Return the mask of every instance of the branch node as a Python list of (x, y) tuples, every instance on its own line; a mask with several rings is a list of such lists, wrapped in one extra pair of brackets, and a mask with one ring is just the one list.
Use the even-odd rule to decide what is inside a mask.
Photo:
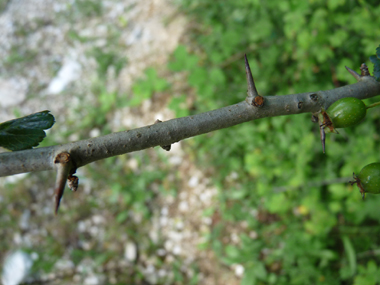
[(365, 63), (362, 63), (360, 68), (361, 72), (361, 76), (370, 76), (370, 73), (368, 67)]
[(318, 95), (315, 93), (313, 93), (309, 95), (310, 99), (315, 102), (319, 101), (318, 100)]
[(361, 75), (360, 75), (355, 71), (346, 66), (345, 67), (350, 74), (357, 80), (359, 81), (361, 77)]
[(248, 87), (246, 100), (249, 104), (254, 106), (257, 107), (262, 107), (264, 103), (264, 97), (260, 96), (257, 91), (253, 78), (251, 71), (246, 54), (244, 55), (245, 61), (245, 66), (247, 82)]
[[(167, 151), (170, 151), (171, 149), (171, 145), (163, 145), (165, 146), (160, 146), (161, 148)], [(158, 119), (157, 118), (154, 124), (159, 123), (163, 122), (162, 121)]]

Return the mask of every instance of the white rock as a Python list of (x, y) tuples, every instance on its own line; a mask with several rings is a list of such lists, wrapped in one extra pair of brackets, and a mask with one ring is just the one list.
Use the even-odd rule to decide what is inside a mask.
[(244, 266), (240, 265), (241, 264), (236, 264), (234, 270), (236, 276), (241, 277), (244, 273)]
[(196, 187), (199, 183), (199, 178), (195, 176), (192, 176), (189, 181), (188, 184), (188, 186), (194, 188), (192, 187)]
[(16, 251), (9, 255), (6, 259), (4, 263), (2, 275), (2, 284), (7, 285), (16, 285), (22, 282), (22, 281), (27, 275), (33, 263), (29, 255), (21, 251)]
[(134, 262), (136, 260), (137, 256), (137, 248), (135, 244), (135, 243), (129, 241), (129, 242), (126, 243), (124, 253), (124, 257), (130, 262)]
[(81, 68), (80, 64), (76, 61), (71, 59), (65, 59), (63, 64), (56, 77), (52, 79), (47, 89), (47, 93), (50, 95), (54, 95), (58, 94), (63, 91), (66, 86), (73, 81), (79, 78), (79, 77), (81, 73)]

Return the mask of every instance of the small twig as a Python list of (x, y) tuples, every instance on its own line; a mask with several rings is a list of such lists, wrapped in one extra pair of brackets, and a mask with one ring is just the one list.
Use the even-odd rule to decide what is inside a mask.
[(346, 66), (345, 67), (350, 74), (357, 80), (359, 81), (361, 77), (361, 75), (360, 75), (355, 71)]
[(264, 98), (258, 94), (253, 78), (251, 71), (246, 54), (244, 55), (245, 61), (245, 66), (247, 82), (248, 87), (247, 94), (248, 94), (246, 100), (249, 104), (258, 107), (262, 107), (264, 103)]
[(380, 105), (380, 102), (375, 102), (377, 103), (374, 103), (370, 105), (366, 106), (366, 109), (372, 108), (377, 106)]
[(71, 159), (69, 153), (64, 152), (59, 154), (55, 158), (54, 162), (57, 166), (57, 175), (55, 187), (55, 214), (57, 214), (60, 203), (60, 201), (63, 195), (66, 183), (67, 178), (68, 179), (70, 171), (72, 167)]

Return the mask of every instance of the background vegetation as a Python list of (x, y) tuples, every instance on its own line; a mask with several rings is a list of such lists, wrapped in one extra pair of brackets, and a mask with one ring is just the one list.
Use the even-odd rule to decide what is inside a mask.
[[(369, 196), (365, 202), (361, 201), (356, 189), (346, 184), (329, 183), (340, 177), (349, 177), (367, 164), (380, 160), (379, 141), (380, 113), (374, 109), (361, 125), (327, 137), (327, 154), (322, 154), (317, 127), (311, 123), (308, 115), (264, 119), (196, 138), (188, 143), (194, 145), (196, 158), (200, 165), (214, 167), (212, 178), (219, 187), (219, 200), (211, 214), (221, 216), (209, 237), (207, 246), (212, 247), (221, 261), (227, 264), (238, 263), (245, 265), (245, 274), (241, 284), (375, 284), (380, 281), (379, 258), (375, 252), (379, 245), (379, 196)], [(205, 1), (181, 1), (183, 8), (198, 22), (193, 27), (193, 46), (197, 59), (192, 58), (197, 64), (188, 64), (189, 58), (179, 46), (175, 54), (177, 60), (173, 70), (189, 70), (188, 84), (196, 89), (195, 113), (241, 101), (245, 77), (241, 57), (247, 53), (258, 90), (262, 95), (295, 93), (328, 89), (355, 82), (345, 70), (344, 65), (357, 68), (361, 62), (367, 62), (378, 42), (380, 31), (374, 23), (379, 21), (380, 9), (374, 1), (231, 1), (225, 2)], [(222, 241), (229, 224), (236, 227), (243, 222), (248, 223), (240, 231), (240, 242), (237, 246)], [(233, 172), (238, 177), (232, 182), (228, 179)]]
[[(203, 250), (212, 250), (222, 266), (242, 265), (245, 271), (240, 284), (378, 284), (380, 280), (380, 233), (379, 196), (371, 195), (363, 202), (357, 188), (345, 183), (335, 183), (341, 178), (348, 178), (368, 163), (380, 161), (379, 142), (380, 114), (377, 108), (369, 111), (365, 121), (357, 127), (341, 131), (340, 135), (328, 135), (326, 142), (326, 154), (322, 153), (318, 126), (311, 122), (309, 114), (263, 119), (187, 140), (183, 147), (189, 154), (188, 159), (196, 163), (218, 189), (217, 202), (202, 214), (213, 222), (199, 247)], [(133, 90), (137, 98), (149, 99), (157, 92), (165, 91), (172, 95), (167, 104), (179, 116), (198, 113), (236, 103), (244, 99), (246, 87), (243, 54), (247, 54), (259, 94), (277, 95), (329, 89), (355, 82), (343, 66), (357, 70), (363, 61), (371, 67), (368, 58), (379, 44), (380, 32), (380, 8), (377, 1), (334, 0), (284, 1), (236, 0), (231, 1), (195, 0), (177, 0), (178, 8), (190, 18), (188, 36), (173, 54), (167, 68), (173, 74), (182, 73), (186, 78), (179, 90), (153, 69), (146, 70), (147, 78), (135, 83)], [(41, 248), (23, 248), (40, 256), (33, 265), (36, 271), (51, 272), (55, 262), (63, 256), (77, 265), (89, 260), (105, 272), (107, 262), (119, 254), (122, 246), (118, 246), (121, 236), (125, 235), (135, 240), (148, 256), (155, 253), (164, 241), (152, 242), (145, 227), (153, 216), (156, 196), (176, 196), (179, 190), (178, 180), (167, 178), (169, 173), (179, 174), (166, 163), (164, 153), (159, 149), (110, 159), (89, 166), (86, 175), (101, 193), (97, 198), (81, 197), (70, 205), (76, 209), (68, 213), (63, 205), (61, 228), (47, 228)], [(82, 138), (95, 126), (105, 133), (110, 131), (106, 126), (107, 115), (121, 106), (140, 106), (142, 99), (125, 100), (125, 96), (107, 93), (101, 80), (94, 87), (99, 101), (88, 107), (86, 119), (79, 125), (74, 124), (64, 136), (68, 136), (75, 132)], [(8, 247), (11, 240), (15, 220), (22, 216), (22, 209), (28, 208), (28, 202), (18, 199), (27, 192), (42, 195), (34, 186), (28, 187), (12, 184), (12, 191), (3, 198), (2, 205), (13, 205), (0, 208), (0, 227), (6, 229), (0, 242), (2, 248)], [(177, 257), (168, 267), (159, 256), (153, 258), (156, 268), (170, 268), (173, 274), (151, 282), (162, 284), (197, 284), (202, 268), (195, 262), (191, 268), (192, 274), (186, 273), (182, 268), (184, 261)], [(91, 244), (72, 245), (70, 250), (63, 251), (62, 246), (71, 241), (89, 238), (97, 233), (73, 231), (78, 227), (77, 222), (97, 223), (93, 220), (85, 220), (95, 211), (106, 220), (111, 216), (116, 216), (114, 223), (108, 225), (101, 241), (95, 241)], [(93, 52), (99, 60), (99, 73), (105, 73), (109, 65), (121, 70), (119, 56), (115, 47), (109, 54), (95, 48)], [(117, 282), (127, 281), (138, 284), (147, 278), (137, 264), (129, 270), (113, 271)], [(126, 169), (125, 164), (133, 156), (138, 166), (137, 170)], [(98, 6), (91, 10), (91, 5), (86, 5), (86, 14), (101, 13)], [(233, 242), (230, 237), (231, 231), (238, 234)], [(159, 168), (145, 167), (161, 163)], [(64, 278), (71, 279), (78, 271)], [(38, 174), (46, 179), (49, 174)], [(376, 97), (365, 102), (375, 102)]]

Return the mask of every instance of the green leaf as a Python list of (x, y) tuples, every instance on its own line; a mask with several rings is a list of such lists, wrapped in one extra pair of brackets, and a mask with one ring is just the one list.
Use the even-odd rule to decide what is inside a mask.
[(380, 44), (379, 47), (376, 48), (376, 55), (374, 55), (370, 56), (370, 60), (374, 65), (374, 69), (373, 74), (374, 72), (374, 76), (378, 82), (379, 80), (380, 82)]
[(377, 284), (380, 280), (379, 275), (380, 271), (375, 261), (373, 260), (369, 260), (367, 264), (367, 267), (360, 265), (358, 269), (360, 274), (357, 275), (354, 280), (354, 285), (366, 285)]
[(356, 255), (355, 250), (348, 236), (343, 236), (342, 238), (345, 251), (346, 252), (349, 263), (350, 270), (351, 272), (351, 276), (353, 276), (356, 272)]
[(186, 104), (186, 95), (182, 95), (178, 97), (173, 97), (168, 105), (168, 107), (176, 113), (176, 117), (184, 117), (189, 115), (189, 113), (190, 113)]
[(244, 276), (241, 282), (241, 285), (252, 285), (257, 284), (256, 282), (257, 280), (255, 276), (255, 272), (252, 270), (247, 270), (244, 272)]
[(239, 248), (235, 248), (237, 247), (231, 245), (227, 245), (225, 249), (226, 254), (228, 258), (233, 260), (237, 259), (240, 255), (240, 253), (238, 249)]
[(13, 151), (28, 149), (38, 145), (46, 136), (44, 130), (51, 128), (55, 122), (54, 116), (48, 113), (51, 111), (44, 111), (36, 113), (24, 117), (4, 122), (0, 124), (0, 146)]

